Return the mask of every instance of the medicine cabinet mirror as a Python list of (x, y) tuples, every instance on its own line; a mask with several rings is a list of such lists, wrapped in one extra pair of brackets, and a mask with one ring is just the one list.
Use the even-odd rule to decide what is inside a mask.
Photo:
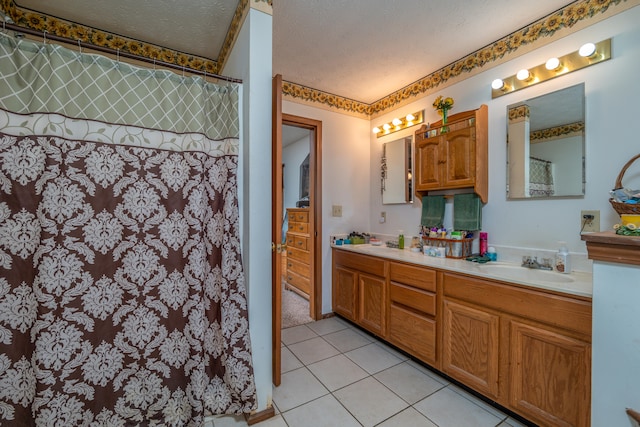
[(412, 161), (411, 157), (412, 147), (412, 137), (405, 137), (405, 138), (389, 142), (383, 145), (383, 151), (381, 161), (381, 184), (382, 200), (383, 204), (399, 204), (410, 203), (413, 201), (412, 172)]
[(583, 197), (585, 193), (585, 115), (584, 84), (579, 84), (561, 90), (507, 106), (507, 199), (570, 197)]

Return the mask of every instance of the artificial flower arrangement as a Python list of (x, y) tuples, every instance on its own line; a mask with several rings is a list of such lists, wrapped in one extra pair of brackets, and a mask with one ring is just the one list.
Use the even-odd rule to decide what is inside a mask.
[(448, 110), (452, 108), (454, 104), (454, 102), (453, 98), (449, 97), (445, 98), (441, 95), (435, 99), (433, 103), (433, 107), (438, 111), (439, 115), (444, 116)]

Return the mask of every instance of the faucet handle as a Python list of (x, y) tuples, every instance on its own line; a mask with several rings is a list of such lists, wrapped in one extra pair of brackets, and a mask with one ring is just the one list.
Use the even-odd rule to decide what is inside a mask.
[(542, 265), (545, 267), (551, 267), (552, 265), (552, 259), (550, 258), (543, 258), (542, 261)]
[(531, 261), (531, 257), (529, 256), (524, 255), (523, 257), (522, 255), (522, 264), (529, 264)]

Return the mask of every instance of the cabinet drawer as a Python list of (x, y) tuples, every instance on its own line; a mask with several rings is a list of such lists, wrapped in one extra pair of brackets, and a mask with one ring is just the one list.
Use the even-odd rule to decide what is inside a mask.
[(289, 222), (288, 227), (288, 231), (297, 233), (306, 234), (308, 233), (308, 228), (309, 224), (307, 223), (293, 222)]
[(286, 280), (289, 285), (293, 286), (302, 291), (308, 295), (310, 292), (310, 280), (292, 272), (287, 272)]
[(389, 341), (394, 344), (424, 361), (433, 364), (436, 362), (436, 322), (433, 320), (414, 312), (395, 305), (391, 304), (390, 308), (389, 323)]
[(380, 258), (365, 255), (357, 254), (335, 249), (333, 253), (334, 264), (343, 266), (360, 271), (363, 271), (375, 275), (384, 277), (386, 276), (385, 267), (385, 261)]
[(436, 271), (427, 269), (403, 264), (393, 263), (390, 263), (390, 281), (408, 285), (429, 291), (434, 292), (436, 291)]
[(308, 250), (308, 238), (303, 236), (287, 233), (287, 246), (303, 250)]
[(292, 259), (288, 259), (286, 265), (286, 272), (292, 272), (306, 278), (310, 278), (310, 267), (308, 263), (303, 262)]
[(435, 316), (436, 312), (436, 298), (435, 293), (420, 290), (392, 282), (390, 285), (390, 299), (392, 304), (396, 303), (413, 309), (432, 316)]
[(300, 261), (304, 263), (309, 264), (310, 256), (309, 258), (309, 253), (310, 252), (301, 250), (294, 248), (287, 248), (287, 259), (290, 260), (295, 260)]

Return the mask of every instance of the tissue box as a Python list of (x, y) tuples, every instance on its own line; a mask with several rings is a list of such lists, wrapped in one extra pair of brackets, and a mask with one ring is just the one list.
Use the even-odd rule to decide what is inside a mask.
[(363, 244), (365, 243), (365, 239), (360, 237), (351, 237), (350, 240), (351, 240), (351, 244)]

